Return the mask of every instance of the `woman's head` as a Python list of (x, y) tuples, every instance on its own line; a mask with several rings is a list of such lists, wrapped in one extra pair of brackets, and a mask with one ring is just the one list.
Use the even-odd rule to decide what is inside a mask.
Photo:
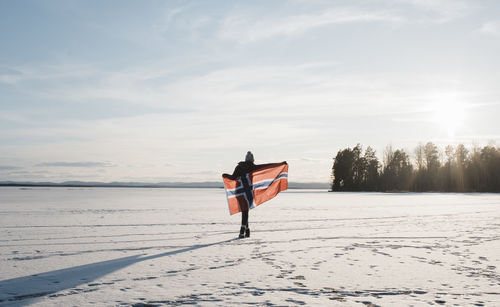
[(252, 163), (254, 162), (254, 158), (253, 154), (249, 151), (248, 151), (245, 157), (245, 162), (252, 162)]

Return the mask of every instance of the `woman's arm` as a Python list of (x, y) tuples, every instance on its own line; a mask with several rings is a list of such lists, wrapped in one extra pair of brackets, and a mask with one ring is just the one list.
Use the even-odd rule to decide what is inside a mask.
[(283, 164), (287, 164), (287, 162), (285, 161), (277, 163), (271, 163), (255, 165), (255, 168), (252, 170), (257, 170), (273, 166), (277, 166)]
[(238, 165), (237, 165), (234, 170), (232, 175), (230, 175), (226, 173), (222, 175), (225, 179), (226, 178), (233, 180), (240, 176), (240, 168), (242, 168)]

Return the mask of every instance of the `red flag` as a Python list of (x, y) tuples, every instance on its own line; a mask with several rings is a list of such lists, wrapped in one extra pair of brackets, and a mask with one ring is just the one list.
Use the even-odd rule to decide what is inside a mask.
[(239, 212), (251, 209), (275, 197), (281, 191), (287, 190), (288, 184), (288, 163), (278, 163), (267, 167), (262, 168), (241, 176), (234, 180), (223, 177), (224, 184), (229, 207), (230, 214), (232, 215)]

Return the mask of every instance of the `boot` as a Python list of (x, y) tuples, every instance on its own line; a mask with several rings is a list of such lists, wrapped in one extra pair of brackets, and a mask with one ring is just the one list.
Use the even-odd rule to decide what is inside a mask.
[(245, 237), (245, 233), (247, 229), (245, 225), (242, 225), (240, 229), (239, 238), (243, 238)]
[(248, 237), (246, 238), (250, 237), (250, 231), (249, 227), (247, 227), (245, 233), (245, 237)]

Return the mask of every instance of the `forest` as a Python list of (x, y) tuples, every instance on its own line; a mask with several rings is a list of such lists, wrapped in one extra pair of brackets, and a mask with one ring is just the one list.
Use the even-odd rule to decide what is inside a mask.
[(359, 143), (355, 147), (339, 150), (333, 161), (331, 191), (370, 191), (393, 192), (403, 191), (420, 192), (500, 192), (500, 148), (490, 144), (481, 148), (476, 146), (469, 150), (462, 144), (455, 146), (448, 145), (443, 149), (438, 148), (434, 143), (429, 142), (424, 145), (420, 144), (411, 152), (401, 149), (394, 149), (389, 144), (383, 152), (382, 162), (377, 158), (376, 153), (370, 146), (364, 150)]

